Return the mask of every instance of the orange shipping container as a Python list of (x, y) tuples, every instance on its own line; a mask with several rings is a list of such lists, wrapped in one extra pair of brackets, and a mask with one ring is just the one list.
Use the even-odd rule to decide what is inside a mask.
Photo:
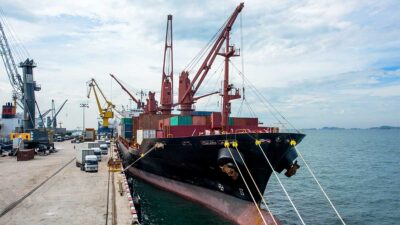
[(192, 119), (192, 124), (195, 125), (207, 125), (207, 116), (193, 116)]

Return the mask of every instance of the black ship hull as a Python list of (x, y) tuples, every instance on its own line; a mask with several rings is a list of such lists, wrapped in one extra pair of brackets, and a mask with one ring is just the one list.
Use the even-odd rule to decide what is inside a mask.
[[(298, 157), (293, 145), (302, 141), (305, 135), (296, 133), (246, 133), (244, 134), (214, 135), (177, 138), (167, 138), (145, 139), (143, 141), (138, 149), (126, 147), (122, 142), (117, 142), (118, 147), (124, 160), (125, 165), (131, 164), (135, 160), (142, 156), (133, 166), (138, 169), (160, 176), (223, 193), (247, 201), (252, 201), (251, 193), (256, 202), (260, 202), (261, 198), (256, 188), (245, 167), (247, 166), (260, 192), (264, 193), (272, 171), (262, 152), (263, 151), (276, 171), (280, 173), (285, 169), (293, 169), (293, 162)], [(235, 141), (237, 141), (237, 149), (231, 145)], [(162, 143), (163, 147), (154, 147), (157, 143)], [(230, 143), (229, 148), (226, 144), (226, 140)], [(256, 140), (259, 140), (260, 146), (256, 144)], [(249, 191), (245, 183), (249, 186), (250, 192)], [(243, 176), (241, 176), (239, 171), (241, 171)]]

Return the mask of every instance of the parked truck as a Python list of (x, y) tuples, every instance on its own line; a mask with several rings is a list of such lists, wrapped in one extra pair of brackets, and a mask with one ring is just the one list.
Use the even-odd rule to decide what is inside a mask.
[(98, 161), (101, 161), (102, 155), (102, 150), (100, 148), (94, 147), (96, 148), (90, 148), (94, 150), (94, 154), (96, 155)]
[[(76, 166), (81, 168), (82, 172), (85, 168), (85, 157), (88, 155), (95, 155), (93, 149), (81, 148), (77, 148), (76, 153)], [(97, 158), (96, 156), (96, 160), (97, 162)]]
[(96, 140), (96, 130), (93, 128), (86, 128), (84, 134), (84, 141), (92, 141), (92, 142)]
[(101, 145), (97, 142), (87, 142), (87, 147), (88, 149), (95, 148), (99, 148), (100, 146)]
[(84, 168), (85, 172), (91, 172), (89, 171), (98, 172), (98, 159), (96, 155), (86, 155), (85, 157), (85, 161)]

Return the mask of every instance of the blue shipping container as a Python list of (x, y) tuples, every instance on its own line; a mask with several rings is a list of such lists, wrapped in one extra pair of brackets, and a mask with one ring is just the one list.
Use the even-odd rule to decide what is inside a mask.
[(192, 115), (197, 116), (210, 116), (212, 112), (208, 111), (194, 111), (193, 110)]

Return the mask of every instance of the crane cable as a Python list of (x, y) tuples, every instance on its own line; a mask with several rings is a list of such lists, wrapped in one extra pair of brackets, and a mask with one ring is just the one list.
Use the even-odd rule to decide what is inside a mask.
[[(262, 200), (262, 201), (266, 207), (268, 212), (271, 213), (271, 211), (268, 206), (264, 197), (257, 185), (245, 162), (238, 148), (237, 147), (237, 142), (235, 146), (233, 146), (236, 150), (242, 161), (250, 177), (256, 188), (256, 189)], [(274, 222), (275, 225), (277, 225), (277, 223), (273, 215), (272, 218)], [(233, 143), (232, 145), (234, 145)]]
[(267, 157), (265, 153), (263, 147), (262, 149), (261, 144), (259, 140), (256, 140), (256, 145), (258, 145), (260, 149), (260, 150), (268, 163), (271, 169), (278, 181), (283, 190), (287, 197), (294, 209), (296, 213), (301, 221), (302, 224), (305, 225), (305, 223), (302, 218), (299, 212), (293, 202), (285, 188), (276, 172), (275, 171), (271, 163)]
[[(236, 161), (237, 160), (233, 160), (236, 166), (241, 177), (242, 178), (247, 190), (248, 190), (251, 197), (255, 206), (263, 221), (265, 225), (267, 225), (267, 223), (260, 209), (260, 208), (256, 202), (252, 193), (251, 192), (249, 187)], [(227, 142), (227, 144), (225, 143), (226, 146), (232, 158), (233, 159), (234, 159), (234, 157), (229, 147), (229, 142), (225, 141)]]
[[(277, 114), (284, 120), (298, 133), (300, 133), (300, 131), (296, 128), (271, 104), (260, 92), (246, 77), (245, 78), (243, 74), (231, 61), (231, 65), (232, 65), (234, 69), (236, 69), (240, 76), (242, 76), (249, 86), (253, 90), (256, 95), (261, 101), (260, 101), (267, 109), (270, 113), (278, 122), (283, 128), (288, 129), (284, 124), (278, 117), (276, 114)], [(271, 108), (274, 110), (273, 112), (271, 109)]]
[(319, 182), (315, 175), (309, 166), (300, 152), (297, 148), (298, 147), (294, 146), (295, 149), (298, 154), (299, 155), (306, 166), (308, 170), (312, 176), (315, 181), (318, 185), (321, 191), (330, 204), (337, 216), (340, 220), (343, 225), (345, 225), (345, 223), (343, 219), (330, 199)]

